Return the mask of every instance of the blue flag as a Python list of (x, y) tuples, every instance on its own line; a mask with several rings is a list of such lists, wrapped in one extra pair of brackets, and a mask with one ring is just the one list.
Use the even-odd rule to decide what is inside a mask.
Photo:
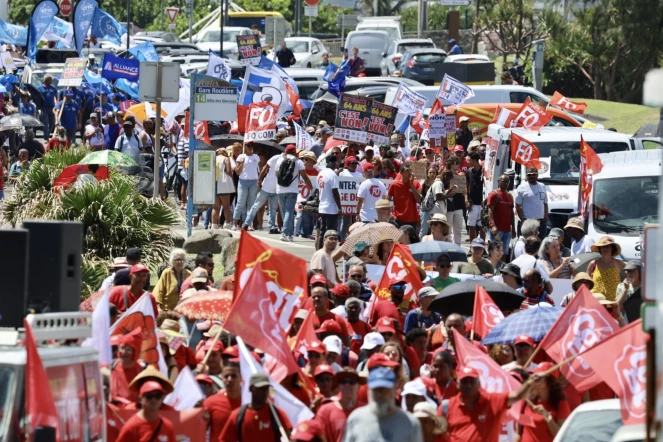
[(132, 82), (127, 80), (123, 78), (119, 78), (114, 84), (115, 88), (121, 91), (126, 93), (131, 99), (135, 100), (140, 101), (139, 96), (139, 86), (137, 82)]
[(151, 41), (146, 41), (138, 45), (130, 48), (129, 47), (129, 52), (141, 62), (146, 61), (159, 61), (159, 57), (157, 52)]
[(12, 89), (12, 85), (16, 83), (20, 83), (20, 78), (13, 74), (6, 74), (8, 75), (4, 75), (0, 76), (0, 85), (1, 85), (5, 86), (8, 90)]
[(96, 90), (98, 84), (101, 82), (101, 76), (98, 74), (88, 69), (86, 69), (84, 73), (84, 78), (89, 84), (93, 85)]
[(101, 39), (111, 41), (117, 45), (121, 45), (121, 37), (127, 32), (125, 28), (112, 16), (106, 12), (99, 8), (97, 8), (94, 13), (91, 25), (91, 35), (95, 36)]
[(76, 4), (73, 14), (74, 40), (76, 49), (80, 55), (88, 32), (90, 29), (94, 14), (98, 6), (97, 0), (79, 0)]
[(263, 55), (260, 59), (258, 66), (258, 67), (262, 69), (271, 70), (273, 65), (276, 63)]
[(402, 133), (406, 133), (406, 132), (410, 126), (410, 117), (408, 114), (403, 120), (401, 124), (398, 129), (399, 132)]
[[(328, 83), (328, 92), (329, 92), (338, 98), (345, 89), (346, 78), (349, 72), (349, 67), (346, 60), (339, 67), (330, 62), (322, 79)], [(336, 74), (337, 70), (339, 74)]]
[(28, 29), (27, 48), (27, 53), (28, 59), (33, 60), (37, 51), (37, 43), (41, 38), (44, 32), (49, 25), (51, 21), (59, 11), (59, 8), (53, 0), (41, 0), (35, 7), (32, 12)]
[(140, 65), (140, 61), (135, 59), (129, 59), (118, 57), (108, 53), (105, 53), (102, 65), (103, 67), (101, 76), (109, 80), (115, 80), (120, 78), (124, 78), (130, 81), (138, 81)]
[(16, 45), (24, 47), (27, 45), (27, 41), (28, 29), (24, 27), (11, 24), (5, 22), (4, 20), (0, 19), (0, 43), (12, 45)]

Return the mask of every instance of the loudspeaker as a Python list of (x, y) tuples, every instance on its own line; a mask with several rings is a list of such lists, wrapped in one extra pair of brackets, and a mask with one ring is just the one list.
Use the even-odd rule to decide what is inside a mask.
[(75, 49), (74, 51), (66, 49), (62, 50), (58, 49), (43, 48), (38, 50), (35, 56), (35, 62), (39, 64), (58, 63), (64, 63), (67, 58), (75, 58), (79, 56)]
[(79, 222), (57, 221), (25, 221), (23, 227), (30, 232), (29, 263), (27, 268), (28, 278), (28, 307), (34, 309), (38, 312), (74, 312), (78, 310), (80, 302), (81, 284), (81, 261), (83, 234), (83, 224)]
[(0, 281), (2, 281), (2, 302), (0, 302), (0, 327), (18, 328), (23, 326), (23, 320), (27, 310), (27, 274), (29, 250), (29, 232), (25, 229), (0, 229), (0, 244), (2, 244), (2, 253), (0, 253)]

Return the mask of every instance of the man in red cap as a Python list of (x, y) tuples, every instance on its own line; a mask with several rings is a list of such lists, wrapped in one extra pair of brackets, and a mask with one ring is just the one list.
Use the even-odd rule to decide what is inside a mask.
[(517, 389), (508, 393), (487, 393), (480, 387), (479, 372), (474, 368), (467, 366), (457, 371), (457, 380), (459, 384), (459, 393), (443, 403), (441, 413), (448, 421), (448, 430), (451, 442), (498, 442), (503, 416), (514, 403), (524, 399), (534, 383), (540, 378), (535, 373)]
[(112, 402), (124, 404), (135, 402), (137, 398), (136, 394), (129, 389), (129, 385), (132, 381), (145, 367), (137, 361), (140, 355), (143, 338), (142, 333), (142, 328), (139, 327), (128, 334), (119, 336), (119, 348), (118, 352), (119, 358), (113, 361), (111, 365), (110, 386), (110, 397)]
[(322, 404), (316, 414), (316, 419), (321, 425), (323, 429), (326, 442), (341, 442), (344, 434), (345, 424), (350, 413), (360, 406), (365, 404), (359, 402), (357, 397), (359, 388), (360, 380), (359, 376), (356, 371), (352, 368), (347, 367), (342, 371), (337, 372), (333, 378), (333, 389), (338, 391), (338, 400), (330, 401)]
[(300, 177), (308, 189), (312, 191), (312, 185), (305, 169), (303, 162), (297, 158), (296, 145), (290, 144), (286, 148), (284, 153), (275, 165), (277, 180), (277, 193), (283, 217), (283, 227), (281, 237), (281, 241), (293, 242), (294, 228), (294, 217), (295, 207), (299, 190), (299, 183)]
[(315, 341), (306, 346), (308, 364), (303, 368), (303, 372), (313, 381), (315, 381), (315, 371), (318, 366), (325, 363), (325, 359), (326, 349), (324, 345), (321, 341)]
[(454, 153), (455, 157), (459, 159), (460, 163), (460, 172), (464, 174), (465, 173), (466, 173), (470, 166), (469, 163), (465, 157), (465, 150), (462, 145), (457, 145), (454, 149)]
[[(209, 339), (199, 351), (196, 356), (201, 362), (199, 364), (197, 368), (197, 372), (209, 375), (214, 383), (216, 391), (224, 387), (224, 383), (222, 379), (222, 367), (223, 369), (221, 353), (225, 350), (223, 344), (219, 341), (214, 342), (214, 339)], [(209, 351), (209, 356), (204, 366), (202, 362)]]
[(527, 371), (531, 371), (537, 368), (537, 364), (531, 362), (526, 368), (525, 365), (530, 359), (534, 350), (534, 342), (532, 338), (526, 335), (519, 335), (514, 342), (516, 360), (502, 366), (505, 371), (509, 371), (517, 367), (522, 367)]
[(116, 286), (111, 289), (109, 297), (109, 302), (115, 305), (120, 312), (126, 312), (143, 294), (148, 293), (151, 298), (151, 302), (153, 307), (155, 318), (159, 311), (154, 296), (143, 289), (149, 277), (149, 269), (143, 264), (139, 263), (132, 266), (130, 270), (130, 276), (131, 284), (128, 286)]
[(166, 395), (172, 391), (172, 387), (166, 389), (163, 384), (157, 381), (149, 380), (141, 385), (138, 395), (140, 397), (141, 409), (123, 425), (117, 440), (119, 442), (132, 442), (148, 440), (163, 442), (177, 442), (175, 431), (172, 422), (166, 418), (160, 416), (159, 411)]
[(377, 212), (375, 206), (377, 202), (387, 194), (386, 188), (383, 183), (374, 177), (374, 167), (372, 163), (368, 163), (363, 166), (365, 180), (359, 186), (357, 194), (357, 206), (356, 211), (359, 215), (360, 222), (372, 222), (377, 220)]
[(376, 323), (378, 318), (385, 317), (390, 317), (399, 321), (400, 326), (400, 330), (403, 330), (407, 312), (412, 309), (412, 305), (410, 302), (408, 309), (403, 314), (399, 309), (403, 301), (405, 292), (406, 282), (400, 278), (395, 277), (389, 280), (389, 284), (390, 292), (391, 296), (389, 300), (384, 299), (376, 303), (373, 309), (369, 323), (373, 325)]
[(241, 377), (238, 360), (234, 359), (235, 362), (228, 361), (224, 364), (221, 375), (225, 388), (217, 393), (204, 400), (202, 407), (209, 413), (210, 417), (209, 421), (211, 432), (209, 441), (218, 441), (221, 433), (232, 412), (241, 407)]
[(401, 167), (400, 172), (401, 179), (393, 182), (389, 187), (387, 194), (390, 201), (393, 200), (394, 204), (393, 213), (396, 225), (400, 228), (404, 225), (410, 225), (418, 232), (419, 215), (419, 211), (416, 205), (422, 201), (421, 188), (421, 184), (414, 177), (411, 170), (409, 162), (405, 162)]
[(316, 367), (314, 374), (315, 381), (318, 388), (318, 392), (325, 398), (329, 398), (333, 395), (332, 384), (333, 378), (335, 373), (333, 368), (327, 364), (321, 364)]
[(349, 328), (344, 318), (330, 311), (328, 293), (327, 289), (323, 287), (314, 287), (311, 292), (311, 298), (313, 306), (313, 312), (315, 316), (313, 319), (313, 324), (315, 328), (319, 328), (324, 321), (331, 319), (335, 320), (341, 326), (341, 337), (345, 343), (347, 342), (349, 335)]

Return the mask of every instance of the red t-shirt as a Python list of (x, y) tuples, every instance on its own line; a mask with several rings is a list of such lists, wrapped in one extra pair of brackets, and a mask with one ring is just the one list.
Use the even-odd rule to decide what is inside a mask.
[[(523, 426), (523, 431), (521, 439), (521, 442), (552, 442), (554, 437), (551, 433), (545, 420), (542, 416), (533, 411), (531, 407), (527, 406), (526, 407), (524, 414), (530, 417), (533, 421), (535, 427)], [(537, 403), (543, 406), (551, 414), (554, 421), (562, 420), (568, 418), (570, 412), (570, 408), (566, 399), (562, 399), (560, 402), (557, 410), (552, 410), (552, 405), (545, 401), (537, 401)]]
[(325, 430), (325, 436), (326, 442), (341, 442), (343, 437), (346, 421), (351, 412), (359, 406), (357, 405), (350, 410), (343, 410), (338, 401), (330, 401), (330, 402), (323, 404), (318, 411), (315, 418), (322, 426)]
[[(396, 306), (390, 299), (384, 299), (377, 302), (374, 307), (370, 319), (370, 324), (374, 326), (380, 318), (385, 317), (389, 317), (401, 322), (401, 315)], [(403, 329), (401, 325), (401, 330)]]
[(314, 329), (319, 328), (322, 322), (332, 319), (339, 323), (341, 327), (342, 333), (341, 337), (344, 342), (347, 342), (347, 338), (349, 337), (349, 332), (350, 328), (344, 318), (330, 311), (326, 314), (322, 316), (318, 316), (312, 309), (311, 311), (314, 315), (313, 320), (312, 318)]
[(234, 399), (228, 397), (226, 391), (221, 391), (209, 397), (203, 401), (202, 407), (210, 413), (210, 425), (211, 431), (209, 441), (216, 441), (218, 440), (232, 412), (241, 407), (241, 397)]
[[(394, 203), (393, 214), (396, 219), (401, 222), (410, 222), (414, 223), (419, 221), (419, 213), (414, 195), (410, 185), (401, 181), (395, 181), (389, 186), (388, 193), (388, 197), (393, 197)], [(421, 189), (421, 185), (416, 179), (414, 182), (414, 186), (419, 192)]]
[[(109, 302), (114, 304), (120, 312), (124, 312), (128, 309), (145, 293), (149, 293), (154, 311), (155, 317), (159, 311), (154, 297), (151, 293), (144, 291), (138, 296), (136, 296), (130, 292), (130, 286), (117, 286), (110, 289)], [(125, 307), (125, 300), (124, 296), (125, 290), (127, 296), (128, 306)]]
[(349, 327), (350, 335), (350, 346), (351, 350), (357, 354), (360, 353), (364, 338), (368, 333), (372, 332), (372, 327), (367, 323), (361, 320), (356, 321), (358, 322), (353, 323), (347, 322)]
[(488, 195), (487, 202), (488, 206), (493, 207), (495, 224), (499, 232), (511, 232), (514, 204), (513, 197), (508, 192), (504, 192), (498, 189)]
[(469, 163), (466, 158), (463, 158), (461, 161), (460, 168), (460, 172), (464, 174), (465, 174), (470, 167)]
[(478, 400), (471, 410), (463, 404), (460, 393), (450, 399), (446, 416), (448, 425), (451, 442), (497, 442), (500, 433), (502, 416), (507, 412), (508, 393), (490, 393), (480, 390)]
[[(152, 422), (147, 421), (136, 414), (129, 419), (123, 426), (116, 442), (149, 442), (152, 440), (162, 442), (176, 442), (177, 440), (173, 425), (168, 419), (161, 417)], [(162, 422), (161, 427), (156, 437), (152, 437), (159, 424), (161, 419)]]
[[(457, 384), (455, 380), (449, 379), (446, 385), (440, 386), (435, 383), (435, 395), (439, 403), (442, 403), (443, 400), (448, 400), (458, 394)], [(442, 405), (438, 410), (438, 415), (442, 415)]]
[(56, 138), (52, 138), (48, 141), (47, 145), (46, 150), (49, 151), (60, 148), (69, 148), (70, 144), (68, 140), (63, 141), (65, 142), (60, 141)]
[(129, 390), (129, 385), (134, 378), (144, 369), (137, 361), (132, 368), (124, 368), (122, 364), (119, 361), (112, 370), (110, 380), (110, 396), (111, 400), (123, 399), (134, 403), (137, 399), (137, 395)]
[[(123, 409), (128, 410), (139, 410), (138, 401), (137, 401), (126, 405)], [(171, 406), (164, 403), (162, 403), (162, 404), (159, 409), (159, 410), (164, 411), (176, 411), (174, 407)]]
[(410, 370), (411, 378), (413, 379), (419, 377), (419, 372), (421, 364), (417, 355), (415, 351), (411, 346), (405, 344), (402, 346), (404, 351), (404, 356), (408, 364)]
[[(280, 442), (279, 430), (272, 428), (272, 419), (269, 407), (266, 406), (259, 410), (246, 409), (242, 425), (242, 441), (271, 442), (269, 441)], [(232, 413), (225, 426), (219, 439), (219, 442), (238, 442), (237, 426), (237, 422), (240, 409), (236, 409)], [(275, 406), (280, 421), (284, 429), (288, 431), (292, 430), (292, 426), (286, 414), (279, 408)]]

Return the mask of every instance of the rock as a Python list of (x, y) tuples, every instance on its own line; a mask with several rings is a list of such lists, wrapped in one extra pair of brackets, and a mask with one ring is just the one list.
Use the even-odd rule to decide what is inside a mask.
[(234, 273), (235, 269), (235, 259), (238, 253), (239, 245), (239, 238), (229, 237), (231, 238), (225, 238), (222, 245), (221, 261), (224, 267), (224, 276), (228, 276)]
[(185, 242), (185, 238), (181, 235), (173, 231), (171, 231), (171, 237), (173, 241), (173, 247), (178, 248), (182, 248)]
[(223, 230), (201, 230), (193, 233), (193, 235), (185, 240), (182, 247), (188, 254), (197, 254), (204, 251), (208, 251), (214, 254), (218, 254), (222, 252), (223, 248), (223, 241), (232, 235), (231, 233)]

